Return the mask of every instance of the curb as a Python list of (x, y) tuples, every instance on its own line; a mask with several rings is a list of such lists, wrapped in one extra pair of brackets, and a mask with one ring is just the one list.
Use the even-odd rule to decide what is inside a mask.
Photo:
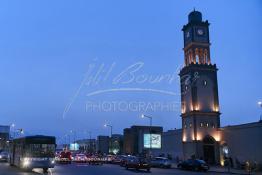
[[(233, 172), (221, 171), (209, 170), (206, 172), (210, 172), (213, 173), (211, 172), (215, 173), (226, 174), (230, 174), (243, 175), (255, 175), (251, 173), (252, 174), (245, 173), (241, 173)], [(172, 165), (171, 169), (176, 169), (181, 170), (181, 169), (177, 167), (173, 167)]]
[(225, 174), (231, 174), (244, 175), (251, 175), (253, 174), (244, 173), (230, 172), (225, 171), (221, 171), (209, 170), (208, 172), (218, 173)]

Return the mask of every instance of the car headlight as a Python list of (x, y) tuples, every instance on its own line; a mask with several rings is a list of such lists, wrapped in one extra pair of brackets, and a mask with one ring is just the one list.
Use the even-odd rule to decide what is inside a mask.
[(30, 163), (30, 161), (28, 160), (24, 160), (23, 165), (24, 167), (28, 167)]
[(51, 158), (49, 159), (51, 163), (51, 164), (55, 164), (55, 160), (57, 160), (55, 158)]
[(30, 158), (26, 157), (25, 156), (24, 161), (28, 161), (29, 163)]

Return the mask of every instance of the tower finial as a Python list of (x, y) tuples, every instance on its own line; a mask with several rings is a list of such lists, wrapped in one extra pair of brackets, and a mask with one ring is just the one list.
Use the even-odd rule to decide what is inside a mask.
[(195, 6), (193, 11), (195, 12)]

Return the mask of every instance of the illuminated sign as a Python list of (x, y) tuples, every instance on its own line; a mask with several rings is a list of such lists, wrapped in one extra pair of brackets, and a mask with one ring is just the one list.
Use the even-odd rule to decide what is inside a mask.
[(73, 151), (78, 151), (79, 149), (79, 144), (75, 143), (74, 144), (70, 144), (70, 150)]
[[(161, 147), (161, 136), (160, 134), (144, 134), (144, 148), (151, 148), (160, 149)], [(151, 139), (150, 140), (150, 135), (151, 135)]]

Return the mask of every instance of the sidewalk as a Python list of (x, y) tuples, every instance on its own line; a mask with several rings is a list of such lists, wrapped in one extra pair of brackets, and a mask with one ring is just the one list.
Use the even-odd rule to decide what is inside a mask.
[[(228, 170), (228, 169), (224, 167), (218, 166), (210, 166), (210, 168), (208, 172), (220, 173), (231, 174), (244, 175), (248, 175), (250, 174), (244, 170), (236, 169), (231, 168), (229, 173)], [(262, 175), (262, 172), (252, 172), (250, 175)], [(173, 168), (177, 169), (177, 165), (176, 163), (172, 163), (172, 168)]]
[[(249, 174), (247, 171), (238, 169), (231, 168), (229, 173), (228, 170), (228, 169), (224, 167), (218, 166), (210, 166), (209, 172), (223, 173), (232, 174), (245, 175), (249, 175)], [(259, 175), (259, 174), (261, 175), (262, 173), (262, 172), (254, 172), (250, 173), (252, 175)]]

